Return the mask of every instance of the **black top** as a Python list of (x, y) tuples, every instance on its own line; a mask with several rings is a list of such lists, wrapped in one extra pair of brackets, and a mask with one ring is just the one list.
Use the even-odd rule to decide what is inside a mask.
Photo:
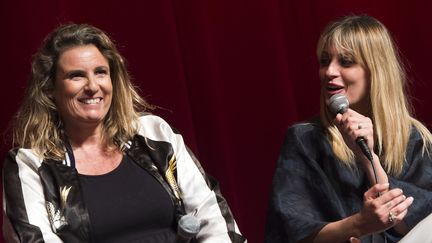
[[(309, 123), (297, 124), (288, 130), (283, 146), (281, 150), (273, 180), (272, 194), (270, 200), (267, 222), (265, 243), (287, 243), (296, 242), (318, 231), (328, 223), (337, 221), (359, 212), (363, 205), (363, 194), (368, 189), (369, 183), (366, 175), (360, 165), (357, 170), (346, 167), (337, 159), (325, 134), (324, 129), (319, 121)], [(388, 175), (391, 188), (401, 188), (407, 197), (413, 196), (415, 200), (409, 208), (404, 221), (410, 229), (432, 212), (432, 157), (422, 153), (423, 142), (418, 131), (413, 127), (406, 152), (406, 160), (401, 175), (397, 177)], [(385, 235), (387, 242), (397, 241), (397, 236), (388, 231), (383, 234), (368, 235), (360, 238), (363, 243), (376, 242)]]
[(97, 176), (79, 175), (83, 193), (84, 202), (89, 212), (92, 229), (92, 237), (95, 242), (114, 242), (118, 243), (123, 242), (137, 242), (162, 243), (175, 242), (174, 221), (174, 207), (170, 197), (163, 187), (154, 177), (131, 160), (128, 156), (124, 155), (123, 159), (118, 167), (106, 174)]

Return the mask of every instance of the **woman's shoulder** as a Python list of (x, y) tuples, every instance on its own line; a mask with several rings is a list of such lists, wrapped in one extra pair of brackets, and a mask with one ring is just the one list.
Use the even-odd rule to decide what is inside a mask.
[(282, 153), (290, 154), (292, 150), (297, 151), (303, 151), (310, 155), (317, 154), (328, 146), (328, 141), (327, 141), (323, 126), (319, 119), (311, 119), (310, 121), (297, 123), (288, 128), (285, 137), (283, 144)]
[(286, 136), (295, 136), (301, 138), (313, 137), (320, 136), (324, 134), (324, 128), (319, 118), (314, 118), (307, 121), (297, 123), (289, 127), (287, 131)]
[(21, 148), (17, 147), (9, 150), (4, 161), (4, 167), (7, 167), (8, 165), (15, 164), (19, 164), (20, 166), (24, 166), (29, 167), (36, 171), (37, 171), (40, 166), (41, 166), (43, 159), (39, 156), (37, 154), (34, 150), (25, 148)]
[(280, 150), (278, 166), (280, 167), (287, 168), (287, 166), (297, 166), (299, 162), (302, 166), (310, 162), (322, 161), (322, 159), (330, 153), (330, 147), (324, 131), (325, 130), (319, 119), (312, 119), (308, 121), (297, 123), (288, 128), (281, 150)]
[(152, 140), (159, 141), (164, 141), (168, 142), (172, 141), (175, 136), (179, 135), (177, 131), (169, 125), (169, 123), (159, 116), (152, 114), (148, 113), (144, 113), (139, 117), (138, 122), (139, 120), (138, 129), (138, 134)]
[(140, 124), (150, 126), (157, 126), (161, 124), (167, 124), (167, 123), (164, 119), (159, 116), (155, 115), (151, 113), (141, 113), (138, 119)]
[(421, 134), (418, 128), (414, 125), (411, 126), (410, 135), (410, 141), (422, 140), (421, 139)]
[(411, 127), (410, 134), (408, 144), (407, 152), (408, 152), (412, 149), (416, 148), (424, 150), (429, 151), (429, 155), (432, 151), (432, 136), (430, 132), (427, 127), (422, 124), (418, 122), (417, 125), (415, 122)]

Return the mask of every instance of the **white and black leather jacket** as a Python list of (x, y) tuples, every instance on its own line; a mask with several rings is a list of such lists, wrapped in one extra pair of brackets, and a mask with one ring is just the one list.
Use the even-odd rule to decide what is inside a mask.
[[(72, 153), (66, 151), (66, 159), (62, 161), (44, 160), (37, 156), (31, 149), (15, 148), (10, 151), (4, 163), (3, 176), (4, 194), (3, 203), (6, 220), (5, 225), (11, 225), (10, 231), (4, 231), (5, 237), (26, 243), (39, 242), (92, 242), (89, 214), (85, 206), (77, 171), (75, 167)], [(221, 194), (218, 188), (217, 182), (205, 174), (199, 163), (185, 145), (181, 135), (177, 133), (160, 117), (153, 115), (140, 116), (140, 128), (138, 134), (126, 144), (124, 151), (132, 160), (155, 177), (163, 186), (171, 197), (178, 214), (192, 213), (203, 222), (201, 229), (196, 238), (196, 242), (214, 243), (227, 242), (246, 242), (245, 238), (241, 235), (226, 201)]]

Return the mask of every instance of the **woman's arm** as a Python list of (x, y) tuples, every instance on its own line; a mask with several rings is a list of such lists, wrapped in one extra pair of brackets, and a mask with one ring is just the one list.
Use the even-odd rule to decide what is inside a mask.
[(40, 161), (30, 150), (18, 149), (10, 151), (4, 162), (3, 175), (4, 197), (4, 211), (14, 230), (20, 242), (32, 243), (35, 242), (62, 242), (58, 236), (53, 233), (48, 217), (43, 190), (37, 170), (37, 165)]
[(317, 243), (322, 242), (326, 243), (329, 242), (343, 242), (347, 241), (352, 237), (357, 238), (361, 236), (360, 227), (358, 221), (359, 214), (356, 214), (351, 216), (335, 222), (329, 223), (322, 228), (321, 230), (298, 242), (300, 243), (317, 242)]
[[(378, 157), (373, 150), (374, 146), (374, 140), (373, 125), (371, 119), (360, 114), (350, 109), (345, 113), (336, 115), (335, 122), (346, 143), (354, 153), (356, 157), (361, 163), (371, 185), (378, 183), (389, 183), (389, 178)], [(360, 137), (364, 138), (371, 153), (372, 157), (372, 161), (360, 150), (356, 140)], [(404, 235), (408, 232), (408, 228), (405, 222), (401, 222), (394, 226), (394, 230), (400, 235)]]
[[(361, 236), (383, 231), (395, 225), (399, 225), (407, 213), (407, 209), (412, 203), (413, 198), (406, 199), (402, 194), (409, 195), (399, 189), (389, 189), (389, 185), (384, 183), (371, 187), (364, 195), (363, 204), (358, 206), (349, 202), (345, 204), (341, 200), (359, 200), (351, 195), (362, 188), (356, 174), (348, 169), (337, 164), (337, 160), (334, 156), (324, 134), (319, 125), (310, 124), (299, 124), (289, 129), (282, 148), (273, 180), (272, 193), (269, 206), (266, 233), (266, 242), (270, 243), (295, 242), (314, 242), (335, 242), (348, 240), (352, 237)], [(389, 214), (390, 209), (396, 216), (392, 225), (389, 221)], [(383, 194), (378, 197), (377, 192)]]
[[(364, 204), (362, 210), (355, 214), (338, 221), (329, 223), (322, 228), (319, 232), (308, 237), (300, 242), (342, 242), (347, 241), (352, 237), (358, 238), (362, 236), (374, 233), (382, 232), (390, 228), (403, 223), (403, 219), (407, 213), (408, 207), (414, 202), (412, 197), (406, 199), (401, 189), (395, 189), (389, 190), (389, 184), (376, 184), (364, 193)], [(390, 212), (394, 213), (396, 217), (391, 222), (389, 219), (389, 214)], [(378, 197), (378, 193), (383, 193)]]

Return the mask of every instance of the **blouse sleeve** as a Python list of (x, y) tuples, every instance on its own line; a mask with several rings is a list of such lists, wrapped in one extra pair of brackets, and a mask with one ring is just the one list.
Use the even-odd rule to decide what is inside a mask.
[(45, 205), (45, 199), (40, 179), (37, 170), (37, 164), (40, 163), (38, 158), (28, 150), (20, 149), (16, 149), (10, 151), (4, 162), (3, 175), (4, 196), (3, 201), (4, 210), (6, 219), (12, 227), (4, 227), (3, 232), (10, 239), (16, 238), (21, 242), (31, 243), (36, 242), (49, 242), (57, 243), (62, 242), (58, 236), (52, 231)]

